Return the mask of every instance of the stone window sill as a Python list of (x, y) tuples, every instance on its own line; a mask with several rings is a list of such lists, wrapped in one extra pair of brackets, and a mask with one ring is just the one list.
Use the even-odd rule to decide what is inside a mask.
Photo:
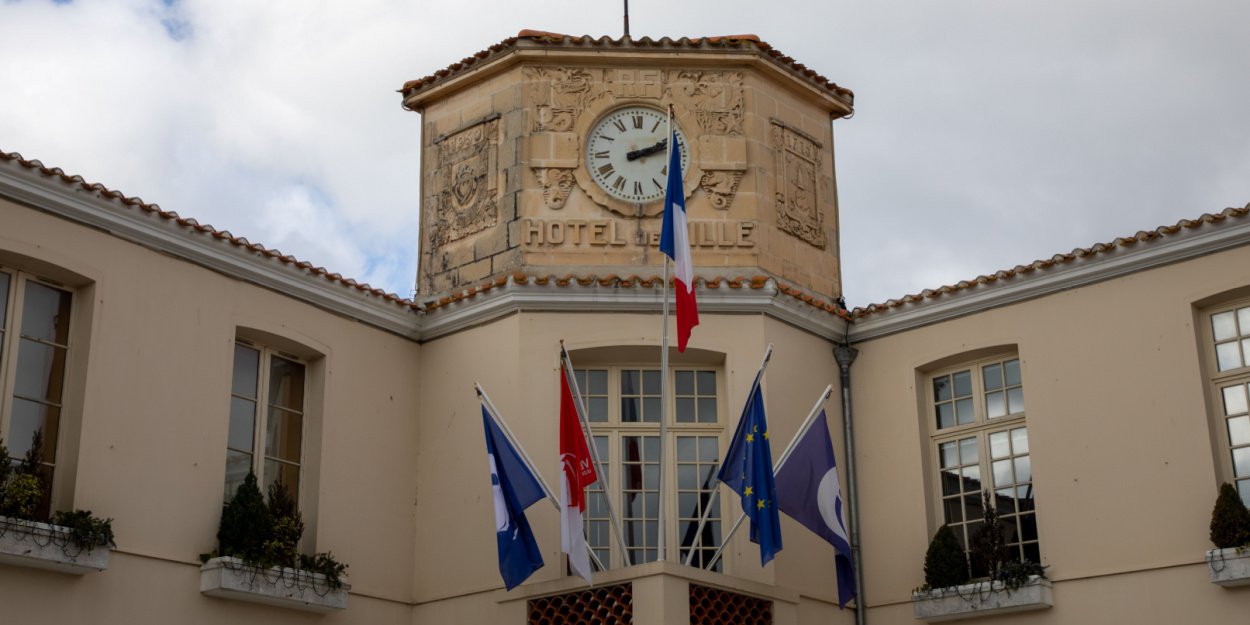
[(110, 549), (105, 547), (82, 548), (72, 540), (67, 529), (59, 526), (37, 522), (21, 520), (0, 516), (0, 564), (29, 567), (76, 575), (107, 570)]
[(291, 568), (262, 568), (246, 564), (237, 558), (220, 557), (211, 559), (201, 567), (201, 593), (207, 596), (263, 604), (310, 612), (325, 613), (346, 609), (350, 585), (345, 583), (339, 588), (332, 588), (325, 576)]
[(1001, 582), (981, 582), (949, 588), (913, 593), (912, 598), (915, 619), (927, 622), (938, 622), (977, 618), (1015, 612), (1045, 609), (1053, 607), (1052, 586), (1050, 580), (1034, 576), (1021, 588), (1008, 592)]

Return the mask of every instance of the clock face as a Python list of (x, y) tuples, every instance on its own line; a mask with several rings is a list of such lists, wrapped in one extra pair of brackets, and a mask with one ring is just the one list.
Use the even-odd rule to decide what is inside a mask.
[[(626, 202), (640, 204), (650, 203), (664, 198), (668, 172), (668, 116), (662, 111), (642, 106), (632, 106), (615, 110), (596, 123), (587, 137), (585, 159), (588, 174), (609, 196)], [(674, 122), (683, 173), (688, 170), (689, 157), (685, 136)]]

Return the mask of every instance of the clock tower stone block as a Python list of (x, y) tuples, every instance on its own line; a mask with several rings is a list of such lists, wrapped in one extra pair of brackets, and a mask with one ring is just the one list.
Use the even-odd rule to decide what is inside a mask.
[[(695, 274), (702, 278), (766, 275), (826, 299), (839, 297), (838, 209), (831, 121), (852, 114), (853, 95), (751, 36), (670, 40), (593, 39), (526, 31), (434, 75), (404, 84), (403, 106), (422, 113), (420, 261), (416, 286), (420, 297), (433, 297), (517, 274), (610, 280), (659, 276), (663, 257), (657, 250), (663, 199), (655, 199), (668, 146), (657, 146), (668, 134), (660, 122), (671, 105), (674, 124), (684, 137), (688, 165), (683, 174)], [(619, 132), (608, 125), (610, 115), (628, 109), (648, 115), (627, 116)]]

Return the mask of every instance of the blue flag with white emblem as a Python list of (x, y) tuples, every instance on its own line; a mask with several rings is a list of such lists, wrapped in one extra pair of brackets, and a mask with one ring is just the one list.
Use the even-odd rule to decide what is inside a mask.
[(844, 607), (856, 594), (852, 554), (845, 522), (845, 508), (841, 493), (835, 458), (825, 414), (823, 409), (811, 426), (794, 445), (790, 456), (776, 474), (778, 508), (782, 511), (830, 543), (835, 549), (835, 563), (840, 607)]
[(743, 509), (750, 520), (750, 539), (760, 546), (761, 566), (767, 564), (782, 547), (782, 543), (770, 446), (759, 376), (758, 374), (718, 475), (719, 479), (740, 495)]
[(541, 485), (503, 433), (484, 405), (482, 408), (494, 503), (500, 573), (508, 591), (520, 584), (544, 564), (533, 533), (524, 515), (524, 510), (546, 496)]

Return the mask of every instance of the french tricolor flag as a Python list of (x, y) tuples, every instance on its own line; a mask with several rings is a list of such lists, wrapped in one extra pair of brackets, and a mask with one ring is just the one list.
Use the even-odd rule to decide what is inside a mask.
[(672, 259), (675, 269), (676, 312), (677, 316), (678, 352), (684, 352), (693, 327), (698, 325), (697, 305), (694, 291), (692, 263), (689, 241), (681, 166), (681, 154), (677, 146), (678, 138), (675, 131), (671, 131), (669, 142), (669, 163), (660, 247), (660, 251)]

